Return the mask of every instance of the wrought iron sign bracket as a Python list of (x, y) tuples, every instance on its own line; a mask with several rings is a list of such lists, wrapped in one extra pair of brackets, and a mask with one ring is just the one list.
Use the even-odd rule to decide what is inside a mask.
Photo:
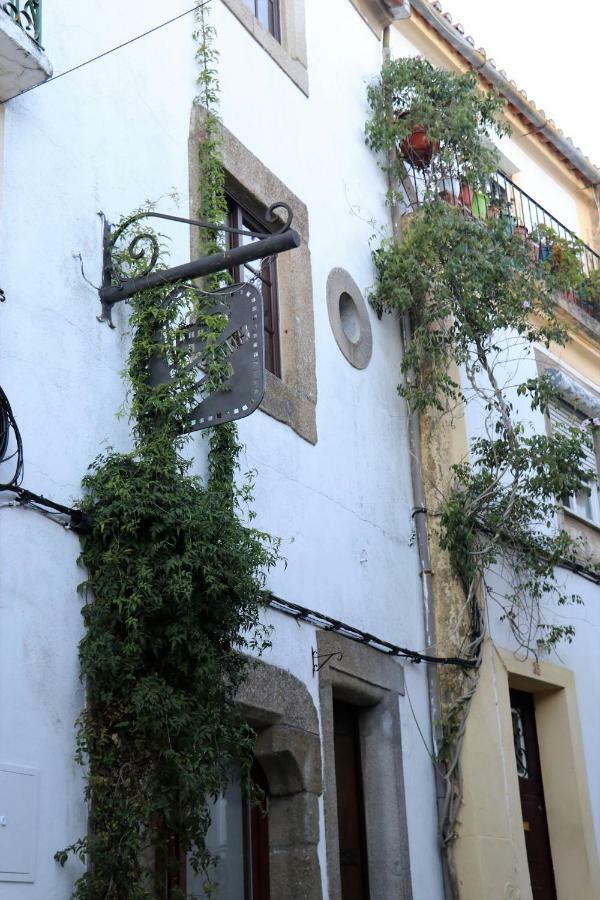
[[(206, 293), (189, 281), (200, 277), (232, 269), (298, 247), (301, 241), (297, 232), (291, 229), (292, 211), (286, 203), (275, 203), (267, 211), (266, 222), (279, 222), (281, 226), (272, 232), (257, 232), (154, 212), (141, 212), (127, 219), (114, 230), (104, 217), (103, 267), (102, 285), (99, 291), (103, 311), (98, 320), (112, 327), (112, 307), (147, 288), (170, 286), (162, 301), (166, 305), (177, 302), (183, 290), (197, 290), (205, 295), (204, 303), (210, 314), (222, 316), (226, 324), (219, 335), (211, 340), (211, 352), (220, 347), (228, 354), (229, 373), (221, 386), (208, 393), (206, 332), (201, 322), (191, 322), (182, 326), (176, 341), (179, 348), (187, 352), (187, 369), (198, 375), (194, 403), (189, 411), (189, 417), (182, 427), (184, 432), (197, 431), (249, 416), (259, 405), (265, 392), (264, 349), (264, 311), (262, 294), (251, 282), (244, 282)], [(146, 217), (182, 223), (214, 232), (220, 231), (251, 239), (239, 246), (166, 269), (159, 268), (160, 246), (156, 235), (135, 226)], [(117, 243), (131, 227), (128, 254), (142, 268), (136, 277), (115, 282), (113, 256)], [(155, 336), (157, 351), (149, 366), (149, 383), (154, 386), (169, 383), (173, 374), (160, 329)], [(286, 216), (276, 215), (276, 210), (283, 210)]]
[[(286, 215), (282, 225), (272, 232), (254, 232), (195, 219), (190, 219), (151, 211), (136, 213), (114, 230), (104, 216), (103, 264), (102, 285), (99, 291), (102, 311), (99, 321), (108, 323), (112, 329), (112, 308), (116, 304), (147, 288), (184, 282), (230, 269), (257, 260), (299, 247), (301, 242), (299, 234), (291, 228), (293, 212), (287, 203), (280, 202), (270, 205), (266, 213), (266, 222), (275, 222), (281, 219), (274, 211), (283, 210)], [(252, 242), (177, 266), (165, 269), (155, 270), (159, 257), (159, 247), (157, 238), (153, 233), (139, 231), (129, 243), (129, 252), (134, 260), (143, 260), (148, 253), (149, 260), (143, 272), (138, 276), (114, 284), (113, 252), (118, 241), (129, 227), (148, 217), (181, 223), (207, 230), (252, 238)]]
[(313, 675), (316, 675), (325, 665), (329, 664), (332, 659), (335, 658), (340, 662), (343, 658), (343, 652), (334, 652), (326, 654), (318, 654), (318, 651), (313, 648), (312, 651), (312, 667)]

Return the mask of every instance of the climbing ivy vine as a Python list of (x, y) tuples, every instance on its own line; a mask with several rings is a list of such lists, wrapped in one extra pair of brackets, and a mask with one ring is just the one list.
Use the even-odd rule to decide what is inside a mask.
[[(368, 97), (372, 114), (366, 130), (367, 143), (380, 154), (390, 177), (389, 201), (397, 211), (412, 210), (401, 221), (401, 236), (382, 240), (373, 250), (376, 279), (370, 298), (377, 313), (394, 312), (409, 317), (412, 337), (402, 361), (403, 382), (398, 389), (413, 409), (429, 417), (452, 416), (469, 405), (476, 405), (482, 426), (470, 443), (468, 457), (450, 468), (449, 488), (431, 485), (439, 500), (433, 513), (439, 545), (447, 554), (464, 593), (463, 608), (456, 613), (457, 632), (440, 638), (480, 663), (490, 605), (496, 602), (523, 653), (536, 655), (572, 638), (574, 627), (547, 616), (544, 608), (582, 602), (564, 590), (556, 566), (581, 559), (582, 544), (555, 525), (561, 498), (586, 488), (585, 451), (590, 435), (576, 428), (548, 435), (537, 433), (530, 420), (547, 411), (555, 393), (543, 373), (519, 382), (518, 361), (533, 360), (533, 346), (565, 345), (569, 334), (557, 311), (557, 291), (568, 288), (569, 273), (578, 275), (577, 246), (561, 246), (554, 260), (540, 261), (534, 241), (516, 233), (508, 210), (488, 216), (452, 197), (442, 199), (450, 180), (478, 191), (492, 203), (490, 189), (498, 161), (489, 137), (506, 132), (500, 98), (480, 89), (473, 74), (457, 75), (437, 70), (422, 58), (385, 62), (380, 79), (370, 87)], [(439, 725), (437, 767), (447, 786), (439, 835), (454, 874), (450, 852), (462, 797), (459, 758), (469, 708), (479, 677), (476, 669), (462, 675), (442, 676), (444, 719)], [(411, 180), (406, 162), (407, 143), (416, 132), (427, 137), (427, 154), (412, 160)], [(415, 204), (414, 187), (421, 192)]]
[[(86, 768), (86, 796), (89, 806), (89, 833), (55, 856), (63, 866), (72, 852), (88, 865), (72, 896), (78, 900), (177, 900), (188, 896), (178, 881), (182, 855), (186, 854), (194, 870), (209, 877), (211, 859), (205, 845), (212, 803), (232, 778), (246, 779), (255, 736), (238, 711), (234, 697), (247, 672), (247, 653), (261, 653), (269, 639), (259, 622), (266, 572), (278, 559), (278, 542), (250, 526), (251, 483), (237, 479), (239, 445), (234, 425), (221, 426), (210, 433), (207, 478), (194, 476), (185, 424), (195, 400), (197, 378), (184, 345), (178, 342), (183, 324), (192, 316), (201, 323), (209, 348), (224, 325), (195, 288), (183, 285), (144, 290), (132, 298), (130, 320), (132, 340), (127, 367), (133, 447), (127, 454), (110, 450), (96, 458), (85, 478), (82, 506), (92, 522), (90, 533), (83, 535), (80, 561), (87, 574), (81, 586), (85, 632), (78, 651), (88, 702), (78, 721), (77, 758)], [(198, 13), (201, 103), (208, 109), (206, 135), (199, 149), (201, 216), (215, 222), (223, 220), (224, 200), (217, 127), (214, 34), (203, 6)], [(135, 277), (143, 263), (130, 249), (116, 247), (115, 262), (119, 276)], [(170, 383), (153, 386), (149, 377), (154, 360), (163, 358), (173, 375)], [(222, 378), (226, 364), (215, 351), (209, 363), (211, 380)], [(205, 252), (217, 249), (217, 232), (208, 235)], [(158, 265), (167, 265), (164, 243)]]

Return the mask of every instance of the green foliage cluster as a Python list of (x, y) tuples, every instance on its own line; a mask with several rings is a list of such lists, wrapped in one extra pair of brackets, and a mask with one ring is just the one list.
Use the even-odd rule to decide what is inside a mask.
[[(432, 417), (450, 414), (470, 401), (479, 407), (481, 428), (470, 444), (468, 458), (451, 467), (449, 489), (435, 485), (439, 498), (437, 518), (440, 547), (448, 553), (453, 570), (464, 589), (464, 608), (451, 610), (456, 631), (439, 637), (480, 664), (490, 601), (497, 603), (522, 652), (536, 654), (574, 636), (573, 625), (546, 619), (545, 606), (581, 602), (579, 596), (566, 593), (555, 572), (561, 563), (580, 561), (583, 546), (554, 524), (562, 498), (586, 487), (585, 446), (590, 437), (578, 429), (536, 435), (529, 424), (531, 413), (546, 413), (554, 392), (544, 375), (512, 385), (511, 376), (520, 355), (531, 359), (533, 344), (564, 344), (569, 336), (556, 310), (557, 291), (594, 291), (596, 283), (582, 284), (581, 246), (546, 230), (527, 236), (515, 232), (515, 219), (489, 194), (498, 160), (487, 139), (491, 133), (506, 134), (499, 98), (478, 88), (475, 74), (459, 75), (436, 69), (418, 58), (385, 63), (379, 81), (368, 90), (372, 116), (366, 130), (368, 146), (384, 155), (383, 165), (390, 177), (389, 202), (413, 206), (402, 147), (406, 139), (419, 125), (425, 129), (431, 152), (420, 159), (418, 180), (423, 184), (416, 211), (404, 217), (397, 237), (383, 240), (373, 251), (376, 280), (370, 297), (376, 312), (401, 314), (411, 338), (402, 361), (403, 384), (398, 388), (412, 409)], [(455, 898), (460, 892), (451, 852), (462, 801), (460, 755), (468, 714), (478, 681), (478, 669), (442, 676), (442, 721), (436, 724), (436, 767), (445, 786), (440, 815), (440, 837)], [(453, 181), (470, 186), (479, 201), (468, 209), (444, 203), (440, 196)]]
[[(133, 337), (127, 372), (131, 390), (134, 448), (126, 455), (110, 451), (96, 460), (84, 481), (86, 495), (82, 505), (94, 526), (82, 539), (81, 562), (89, 573), (83, 585), (85, 634), (80, 646), (81, 668), (87, 691), (87, 705), (78, 722), (78, 759), (88, 766), (86, 793), (90, 806), (90, 834), (57, 856), (62, 863), (73, 850), (90, 864), (74, 892), (78, 900), (135, 900), (160, 897), (179, 863), (175, 849), (189, 852), (197, 870), (206, 869), (210, 861), (203, 842), (210, 821), (209, 802), (249, 762), (254, 736), (240, 716), (233, 699), (247, 668), (243, 650), (262, 650), (267, 636), (256, 626), (263, 599), (264, 573), (277, 558), (277, 543), (241, 522), (251, 496), (248, 483), (238, 489), (230, 477), (240, 448), (236, 443), (211, 447), (206, 485), (189, 471), (191, 462), (182, 455), (187, 439), (181, 431), (194, 398), (195, 372), (177, 339), (186, 308), (193, 308), (193, 293), (183, 287), (147, 290), (132, 298)], [(149, 383), (150, 367), (162, 356), (175, 376), (171, 382), (153, 388)]]
[(372, 114), (366, 128), (367, 145), (377, 152), (385, 152), (387, 159), (386, 165), (393, 179), (401, 183), (405, 175), (402, 156), (402, 145), (416, 127), (424, 127), (433, 152), (430, 168), (434, 172), (459, 174), (462, 180), (477, 189), (485, 188), (488, 176), (496, 169), (496, 155), (486, 139), (493, 133), (506, 134), (510, 128), (499, 118), (504, 102), (496, 93), (480, 91), (474, 72), (458, 75), (432, 66), (428, 61), (418, 57), (390, 60), (384, 63), (379, 80), (368, 87), (368, 100)]
[(580, 294), (582, 298), (589, 306), (591, 311), (597, 316), (600, 314), (600, 267), (590, 271), (585, 278), (582, 287)]
[[(581, 278), (580, 247), (545, 228), (528, 240), (515, 233), (508, 216), (476, 217), (427, 193), (420, 207), (406, 219), (402, 241), (387, 238), (372, 252), (377, 278), (370, 298), (378, 314), (395, 311), (410, 317), (412, 338), (402, 361), (403, 383), (399, 389), (414, 410), (447, 412), (468, 399), (477, 400), (484, 415), (484, 435), (471, 441), (469, 460), (453, 467), (453, 489), (442, 501), (439, 516), (441, 546), (449, 552), (455, 573), (463, 580), (468, 608), (475, 611), (476, 600), (497, 600), (521, 647), (534, 653), (574, 634), (571, 625), (546, 625), (541, 612), (542, 601), (553, 597), (560, 605), (580, 599), (564, 593), (554, 574), (560, 560), (575, 560), (582, 548), (565, 532), (554, 528), (559, 499), (587, 486), (583, 462), (587, 438), (575, 428), (571, 434), (532, 435), (515, 413), (515, 398), (499, 378), (503, 359), (527, 352), (534, 343), (563, 345), (569, 336), (556, 311), (556, 293)], [(483, 191), (498, 162), (485, 136), (506, 131), (499, 117), (503, 106), (497, 98), (478, 89), (474, 74), (458, 75), (435, 69), (420, 58), (385, 63), (380, 81), (368, 90), (372, 116), (367, 128), (367, 142), (376, 150), (386, 150), (397, 184), (403, 181), (402, 141), (414, 125), (423, 123), (447, 165), (458, 159), (460, 177)], [(529, 400), (530, 408), (546, 412), (553, 393), (550, 385), (542, 375), (518, 386), (516, 393)], [(537, 240), (550, 250), (540, 262)], [(461, 385), (461, 369), (465, 372), (470, 398)]]
[[(278, 542), (251, 527), (251, 482), (236, 482), (240, 449), (234, 424), (219, 426), (209, 436), (208, 471), (205, 481), (192, 474), (184, 426), (196, 401), (197, 370), (180, 338), (184, 324), (193, 317), (205, 334), (209, 388), (221, 382), (228, 370), (215, 345), (224, 323), (196, 289), (183, 285), (144, 290), (131, 299), (132, 344), (127, 364), (134, 446), (130, 453), (106, 452), (95, 460), (83, 482), (86, 491), (82, 505), (93, 526), (82, 538), (81, 562), (88, 574), (81, 587), (85, 634), (78, 649), (88, 702), (78, 721), (77, 759), (87, 767), (86, 794), (90, 813), (88, 834), (55, 856), (63, 866), (72, 853), (88, 864), (73, 893), (77, 900), (173, 900), (187, 896), (178, 885), (181, 854), (187, 854), (194, 871), (208, 873), (212, 861), (205, 845), (212, 802), (234, 777), (247, 782), (255, 735), (240, 715), (234, 698), (248, 668), (248, 652), (260, 653), (268, 643), (268, 633), (259, 623), (266, 571), (278, 560)], [(225, 218), (224, 175), (220, 159), (213, 31), (200, 7), (198, 29), (201, 100), (209, 110), (205, 137), (199, 149), (201, 217), (217, 223)], [(145, 264), (135, 245), (115, 248), (115, 266), (124, 277), (140, 274)], [(169, 383), (154, 385), (152, 371), (161, 366), (172, 373)], [(206, 254), (221, 248), (218, 232), (209, 233), (204, 248)], [(209, 289), (220, 285), (218, 280), (204, 286)], [(158, 264), (164, 265), (164, 244)]]
[(389, 311), (411, 312), (413, 319), (413, 339), (402, 362), (402, 373), (415, 372), (414, 380), (404, 382), (400, 390), (415, 408), (422, 410), (432, 406), (442, 410), (448, 401), (457, 401), (462, 395), (450, 364), (466, 365), (474, 355), (483, 357), (500, 351), (501, 333), (509, 330), (528, 343), (564, 343), (568, 334), (556, 315), (554, 274), (548, 269), (541, 269), (532, 258), (529, 246), (521, 237), (512, 234), (503, 218), (476, 219), (438, 199), (422, 205), (411, 217), (403, 241), (385, 240), (373, 255), (377, 277), (370, 299), (378, 314)]
[(545, 251), (545, 255), (540, 264), (547, 279), (556, 291), (579, 293), (584, 288), (585, 280), (582, 258), (585, 248), (583, 242), (574, 237), (563, 237), (559, 235), (549, 226), (540, 224), (531, 236), (531, 240), (539, 243), (541, 248)]

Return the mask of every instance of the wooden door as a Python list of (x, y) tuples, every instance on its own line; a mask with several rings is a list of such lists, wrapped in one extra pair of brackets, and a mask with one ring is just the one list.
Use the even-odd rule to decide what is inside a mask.
[(270, 795), (268, 782), (264, 771), (255, 758), (251, 770), (251, 780), (263, 793), (261, 804), (251, 803), (244, 799), (244, 840), (245, 846), (244, 850), (246, 874), (245, 881), (245, 900), (270, 900), (270, 853), (268, 812)]
[(338, 818), (339, 847), (342, 900), (369, 900), (368, 873), (362, 777), (359, 734), (358, 708), (340, 701), (334, 701), (334, 739)]
[(515, 751), (528, 862), (533, 896), (534, 900), (556, 900), (556, 892), (545, 804), (535, 718), (535, 709), (533, 696), (526, 692), (511, 690), (510, 695), (511, 702)]

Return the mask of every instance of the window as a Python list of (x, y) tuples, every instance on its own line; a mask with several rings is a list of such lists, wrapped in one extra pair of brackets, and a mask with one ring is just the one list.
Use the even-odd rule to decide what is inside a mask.
[[(251, 778), (264, 797), (260, 805), (250, 804), (239, 782), (232, 782), (214, 804), (211, 814), (211, 823), (206, 840), (207, 848), (218, 859), (215, 867), (210, 873), (210, 880), (218, 884), (218, 897), (222, 900), (270, 900), (269, 847), (269, 827), (268, 823), (269, 787), (265, 774), (259, 762), (255, 758), (251, 771)], [(203, 900), (209, 896), (204, 891), (205, 876), (196, 876), (188, 865), (187, 889)]]
[[(566, 509), (578, 516), (600, 527), (600, 498), (597, 478), (599, 470), (596, 444), (589, 445), (584, 442), (584, 432), (582, 432), (582, 444), (585, 448), (585, 455), (582, 466), (589, 472), (589, 482), (588, 487), (574, 494), (561, 498)], [(571, 427), (579, 427), (586, 417), (565, 404), (551, 404), (549, 411), (549, 417), (553, 431), (567, 433)]]
[(281, 41), (280, 24), (279, 0), (243, 0), (244, 4), (252, 11), (260, 23), (277, 41)]
[[(252, 267), (273, 284), (266, 302), (271, 301), (271, 314), (277, 318), (267, 325), (277, 336), (272, 340), (274, 360), (272, 366), (279, 374), (267, 370), (265, 374), (266, 388), (260, 411), (288, 425), (305, 440), (314, 445), (317, 441), (316, 411), (317, 391), (312, 278), (308, 213), (306, 205), (291, 190), (223, 125), (221, 131), (226, 193), (232, 198), (232, 204), (238, 210), (233, 218), (239, 223), (240, 216), (260, 225), (260, 232), (271, 231), (261, 221), (267, 208), (276, 201), (283, 201), (294, 211), (293, 226), (301, 238), (301, 247), (279, 255), (269, 275), (264, 268), (265, 262)], [(190, 148), (191, 190), (194, 197), (198, 192), (199, 170), (196, 148), (198, 141), (205, 137), (205, 112), (195, 106), (191, 118)], [(192, 252), (201, 255), (202, 251), (198, 235), (192, 233)], [(261, 283), (266, 296), (269, 285)], [(253, 277), (246, 267), (244, 277)], [(249, 11), (244, 4), (244, 12), (249, 16)]]
[[(261, 292), (264, 309), (265, 366), (268, 371), (281, 378), (281, 362), (278, 307), (277, 274), (277, 262), (275, 258), (266, 258), (254, 264), (250, 263), (235, 268), (231, 273), (235, 282), (252, 281)], [(234, 228), (257, 232), (264, 232), (269, 230), (268, 226), (252, 215), (229, 195), (228, 200), (228, 224)], [(229, 247), (232, 248), (251, 243), (256, 239), (246, 236), (231, 234), (229, 238)]]
[(309, 93), (305, 16), (305, 0), (222, 0), (222, 2), (282, 71), (307, 97)]

